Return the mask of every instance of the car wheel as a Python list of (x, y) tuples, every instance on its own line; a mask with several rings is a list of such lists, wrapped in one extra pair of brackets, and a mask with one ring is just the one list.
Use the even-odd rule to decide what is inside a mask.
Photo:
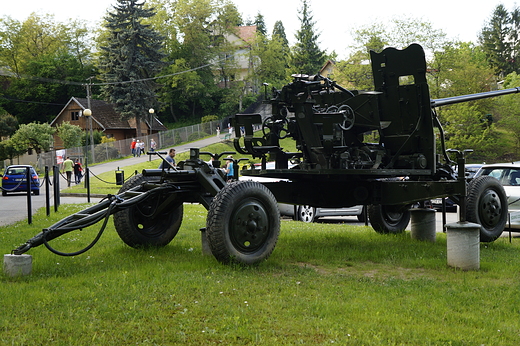
[(316, 217), (316, 209), (313, 207), (306, 205), (302, 205), (304, 206), (298, 206), (298, 213), (297, 220), (304, 222), (310, 223), (314, 222), (317, 218)]
[[(117, 232), (121, 239), (128, 245), (135, 248), (144, 247), (163, 247), (170, 243), (176, 235), (181, 225), (183, 216), (183, 205), (173, 205), (164, 209), (162, 213), (151, 217), (160, 205), (168, 199), (169, 193), (155, 195), (146, 199), (133, 206), (120, 211), (114, 214), (113, 219), (114, 225)], [(119, 191), (121, 193), (132, 188), (139, 186), (148, 181), (148, 178), (139, 174), (127, 180)]]
[(2, 191), (2, 196), (7, 196), (7, 191), (3, 190)]
[(260, 183), (252, 181), (236, 181), (225, 186), (213, 199), (209, 208), (206, 225), (206, 236), (212, 253), (219, 262), (226, 263), (233, 263), (249, 265), (258, 263), (268, 258), (274, 249), (280, 232), (280, 215), (276, 200), (270, 190)]
[(40, 195), (40, 190), (33, 190), (33, 194), (36, 195)]
[(407, 227), (410, 220), (410, 211), (408, 210), (408, 206), (390, 205), (370, 205), (368, 208), (369, 222), (376, 232), (384, 234), (393, 233), (395, 234), (403, 232)]
[(504, 188), (497, 179), (489, 176), (481, 176), (472, 180), (468, 186), (468, 192), (466, 202), (466, 217), (467, 221), (473, 222), (481, 225), (480, 234), (480, 242), (491, 242), (500, 237), (506, 225), (508, 214), (508, 207), (506, 194)]

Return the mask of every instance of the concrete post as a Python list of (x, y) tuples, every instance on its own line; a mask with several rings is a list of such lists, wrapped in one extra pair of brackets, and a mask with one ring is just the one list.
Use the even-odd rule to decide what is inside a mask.
[(422, 208), (410, 208), (411, 218), (411, 238), (414, 239), (423, 241), (436, 242), (436, 213), (434, 209)]
[(452, 267), (458, 268), (464, 270), (479, 270), (480, 266), (480, 231), (481, 225), (468, 222), (458, 222), (446, 225), (447, 239), (447, 264)]
[(3, 266), (5, 274), (12, 277), (19, 276), (23, 276), (30, 275), (32, 271), (32, 256), (25, 254), (20, 255), (4, 254), (4, 262)]

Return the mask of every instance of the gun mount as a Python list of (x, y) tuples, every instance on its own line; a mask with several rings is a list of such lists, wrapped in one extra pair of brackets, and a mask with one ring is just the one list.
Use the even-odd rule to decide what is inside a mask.
[[(212, 253), (219, 261), (252, 264), (266, 259), (275, 248), (280, 228), (279, 213), (276, 202), (324, 207), (344, 207), (367, 204), (370, 223), (378, 233), (396, 233), (405, 230), (410, 218), (409, 208), (414, 203), (434, 198), (451, 197), (461, 207), (461, 219), (481, 224), (481, 241), (492, 241), (499, 237), (505, 226), (507, 215), (507, 201), (503, 187), (492, 177), (480, 177), (469, 182), (464, 177), (464, 151), (457, 151), (457, 173), (452, 167), (455, 163), (450, 158), (445, 147), (443, 130), (435, 112), (436, 107), (461, 102), (519, 92), (520, 88), (435, 100), (431, 100), (426, 75), (426, 63), (423, 48), (414, 44), (403, 50), (388, 48), (379, 53), (371, 52), (375, 90), (370, 92), (347, 90), (328, 78), (316, 76), (295, 75), (293, 82), (274, 92), (269, 102), (272, 106), (272, 114), (264, 120), (260, 114), (237, 114), (232, 122), (238, 137), (233, 140), (236, 151), (262, 160), (262, 169), (242, 169), (241, 175), (284, 179), (276, 182), (226, 181), (218, 160), (223, 154), (199, 153), (198, 149), (191, 149), (189, 160), (179, 163), (179, 167), (165, 170), (145, 170), (125, 183), (118, 194), (95, 206), (70, 216), (43, 231), (12, 252), (19, 255), (40, 244), (48, 245), (48, 241), (73, 230), (82, 228), (114, 215), (114, 225), (122, 240), (131, 247), (152, 246), (165, 246), (175, 237), (181, 225), (184, 202), (200, 203), (208, 209), (206, 236)], [(285, 152), (279, 140), (291, 137), (296, 143), (297, 152)], [(200, 159), (199, 154), (209, 154), (215, 161), (214, 167)], [(442, 150), (437, 154), (435, 128), (439, 134)], [(275, 161), (275, 169), (266, 169), (267, 159)], [(255, 138), (254, 127), (261, 125), (262, 134)], [(376, 134), (376, 140), (366, 140), (372, 132)], [(236, 160), (234, 173), (238, 178), (238, 166)]]

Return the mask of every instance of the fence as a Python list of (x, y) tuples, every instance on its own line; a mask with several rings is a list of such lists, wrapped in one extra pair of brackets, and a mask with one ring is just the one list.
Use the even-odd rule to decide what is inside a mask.
[[(157, 149), (163, 149), (186, 142), (189, 142), (201, 139), (209, 135), (216, 135), (216, 129), (218, 125), (222, 128), (220, 120), (209, 122), (161, 132), (151, 135), (135, 137), (137, 139), (145, 143), (145, 150), (149, 149), (152, 137), (157, 144)], [(79, 158), (84, 163), (85, 155), (88, 154), (88, 163), (91, 164), (120, 158), (132, 154), (131, 149), (132, 138), (113, 142), (66, 149), (66, 155), (73, 159)], [(55, 151), (50, 151), (39, 155), (36, 165), (41, 172), (45, 166), (52, 166), (56, 164), (56, 155)]]

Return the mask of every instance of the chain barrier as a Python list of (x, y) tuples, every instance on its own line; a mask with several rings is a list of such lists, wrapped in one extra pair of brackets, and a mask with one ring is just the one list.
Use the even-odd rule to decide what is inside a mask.
[(24, 181), (21, 181), (17, 183), (19, 184), (14, 187), (15, 188), (9, 189), (5, 188), (0, 186), (1, 191), (12, 192), (19, 188), (20, 186), (23, 182)]
[[(105, 183), (110, 184), (117, 185), (117, 182), (109, 182), (104, 180), (100, 178), (91, 171), (89, 171), (89, 173), (99, 180)], [(123, 180), (123, 182), (125, 182), (131, 178), (132, 176), (136, 175), (137, 171), (136, 171), (126, 179)]]

